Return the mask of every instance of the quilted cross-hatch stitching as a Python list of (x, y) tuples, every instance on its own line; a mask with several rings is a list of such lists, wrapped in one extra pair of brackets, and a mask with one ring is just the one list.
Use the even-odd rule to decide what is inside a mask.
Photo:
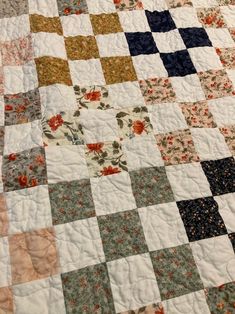
[(0, 0), (0, 275), (0, 314), (235, 314), (235, 0)]

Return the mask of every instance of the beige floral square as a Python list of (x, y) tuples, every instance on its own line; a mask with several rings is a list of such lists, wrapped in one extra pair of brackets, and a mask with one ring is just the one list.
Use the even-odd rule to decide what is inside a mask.
[(166, 0), (168, 7), (169, 8), (186, 7), (184, 6), (188, 7), (193, 6), (192, 2), (189, 0)]
[(224, 126), (220, 128), (220, 132), (224, 135), (226, 143), (228, 146), (232, 154), (235, 155), (235, 127), (234, 125), (232, 126)]
[(67, 53), (68, 59), (73, 60), (87, 60), (93, 58), (99, 58), (99, 53), (95, 37), (93, 36), (77, 36), (73, 37), (65, 37), (65, 45)]
[(200, 22), (206, 27), (212, 27), (217, 28), (226, 27), (226, 24), (222, 14), (219, 7), (215, 8), (203, 8), (197, 9), (197, 13), (199, 21)]
[(0, 313), (3, 314), (12, 314), (14, 313), (13, 302), (13, 298), (12, 291), (11, 287), (4, 287), (0, 288)]
[(59, 35), (63, 35), (63, 32), (61, 22), (59, 17), (46, 17), (42, 15), (34, 14), (29, 16), (31, 33), (32, 32), (34, 33), (39, 32), (56, 33)]
[(117, 11), (121, 11), (128, 10), (128, 11), (135, 10), (141, 10), (143, 9), (143, 5), (141, 0), (114, 0), (115, 7)]
[(221, 62), (225, 68), (231, 69), (235, 69), (235, 48), (216, 48), (216, 51), (219, 57)]
[(5, 236), (6, 234), (7, 236), (9, 223), (8, 218), (7, 209), (5, 197), (3, 193), (0, 193), (0, 236)]
[(118, 14), (116, 13), (111, 13), (107, 14), (103, 13), (102, 14), (94, 15), (90, 15), (90, 18), (93, 29), (95, 35), (102, 34), (107, 34), (112, 33), (123, 32), (123, 30), (119, 20)]

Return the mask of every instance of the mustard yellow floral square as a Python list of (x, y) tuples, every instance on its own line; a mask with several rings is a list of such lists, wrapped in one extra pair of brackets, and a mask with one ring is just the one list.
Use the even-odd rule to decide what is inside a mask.
[(74, 37), (65, 37), (65, 45), (67, 53), (68, 59), (73, 60), (87, 60), (93, 58), (99, 58), (99, 54), (97, 45), (96, 40), (94, 36), (76, 36)]
[(31, 33), (32, 32), (35, 33), (39, 32), (56, 33), (59, 35), (63, 35), (62, 26), (59, 17), (46, 17), (41, 15), (35, 14), (33, 14), (29, 16)]
[(102, 34), (107, 34), (112, 33), (123, 32), (123, 30), (120, 23), (119, 18), (117, 13), (108, 13), (110, 14), (101, 13), (103, 14), (93, 15), (91, 13), (90, 18), (93, 29), (95, 35)]

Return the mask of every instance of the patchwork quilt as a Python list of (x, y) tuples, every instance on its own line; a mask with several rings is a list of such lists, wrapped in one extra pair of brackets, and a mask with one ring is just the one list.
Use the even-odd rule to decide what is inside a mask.
[(235, 60), (235, 0), (0, 0), (0, 293), (0, 314), (231, 314), (235, 313)]

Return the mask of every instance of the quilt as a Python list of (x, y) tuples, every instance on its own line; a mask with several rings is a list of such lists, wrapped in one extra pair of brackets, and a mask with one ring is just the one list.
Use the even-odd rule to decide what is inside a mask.
[(235, 55), (235, 0), (0, 0), (0, 252), (0, 314), (235, 314)]

